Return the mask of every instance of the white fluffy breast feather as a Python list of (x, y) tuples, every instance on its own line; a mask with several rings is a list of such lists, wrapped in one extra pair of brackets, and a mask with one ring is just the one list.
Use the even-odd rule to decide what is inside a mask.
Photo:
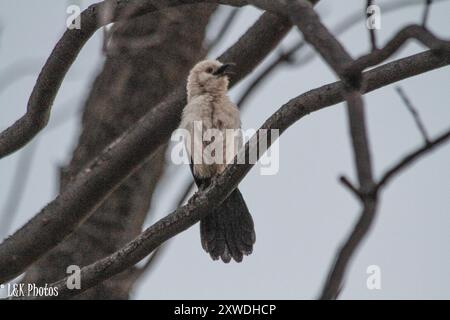
[[(204, 178), (211, 177), (223, 171), (228, 163), (232, 162), (242, 144), (242, 136), (240, 132), (232, 139), (227, 138), (227, 134), (226, 129), (240, 129), (240, 117), (238, 108), (230, 100), (226, 94), (214, 95), (205, 93), (193, 97), (189, 97), (188, 102), (183, 111), (181, 124), (180, 127), (187, 130), (189, 137), (185, 137), (185, 145), (192, 162), (193, 162), (194, 174), (199, 177)], [(222, 139), (219, 143), (223, 144), (223, 149), (222, 153), (223, 157), (219, 156), (223, 161), (217, 161), (217, 157), (211, 157), (210, 153), (204, 151), (210, 143), (209, 139), (202, 137), (208, 129), (214, 129), (216, 138)]]

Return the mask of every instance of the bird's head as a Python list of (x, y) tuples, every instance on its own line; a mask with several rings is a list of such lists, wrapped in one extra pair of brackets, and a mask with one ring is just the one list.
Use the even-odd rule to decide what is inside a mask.
[(206, 94), (217, 95), (226, 94), (228, 89), (230, 70), (233, 65), (232, 63), (222, 63), (216, 60), (204, 60), (195, 65), (190, 72), (187, 85), (188, 96), (191, 97)]

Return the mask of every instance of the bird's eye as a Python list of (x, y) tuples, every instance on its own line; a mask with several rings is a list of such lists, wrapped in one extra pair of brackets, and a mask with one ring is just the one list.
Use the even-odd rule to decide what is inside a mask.
[(209, 73), (213, 73), (213, 69), (214, 68), (210, 67), (206, 69), (206, 72)]

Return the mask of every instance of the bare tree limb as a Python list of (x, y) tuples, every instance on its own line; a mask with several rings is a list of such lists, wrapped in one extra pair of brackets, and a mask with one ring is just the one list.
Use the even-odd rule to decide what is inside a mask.
[[(184, 85), (164, 101), (153, 108), (131, 128), (110, 145), (79, 174), (73, 180), (57, 198), (49, 204), (23, 227), (0, 245), (0, 283), (20, 273), (37, 258), (56, 245), (75, 230), (102, 202), (125, 179), (144, 161), (168, 140), (172, 131), (177, 128), (182, 110), (186, 103), (186, 94)], [(237, 42), (218, 59), (225, 61), (234, 61), (237, 65), (235, 69), (236, 73), (231, 80), (231, 85), (235, 84), (254, 69), (273, 49), (292, 27), (287, 19), (266, 12)]]
[(430, 144), (430, 140), (424, 125), (418, 113), (418, 112), (404, 91), (400, 86), (397, 86), (396, 89), (397, 92), (403, 101), (408, 110), (411, 114), (418, 128), (421, 133), (424, 140), (426, 144)]
[(376, 208), (376, 197), (365, 195), (373, 186), (373, 177), (369, 144), (365, 120), (363, 99), (360, 90), (362, 83), (362, 75), (360, 70), (350, 74), (346, 72), (345, 66), (354, 64), (354, 60), (340, 43), (326, 27), (321, 23), (320, 19), (308, 2), (297, 0), (289, 1), (291, 17), (303, 34), (305, 39), (314, 47), (345, 84), (343, 94), (348, 106), (347, 110), (354, 157), (359, 184), (359, 189), (363, 197), (363, 210), (360, 216), (357, 229), (355, 228), (349, 239), (345, 244), (329, 274), (322, 293), (321, 299), (335, 299), (340, 291), (343, 279), (348, 263), (368, 231), (375, 216)]
[(420, 158), (448, 140), (450, 139), (450, 130), (448, 130), (436, 138), (430, 141), (422, 147), (412, 152), (407, 155), (396, 164), (387, 170), (383, 175), (377, 185), (378, 190), (379, 189), (385, 186), (398, 174)]
[(450, 51), (450, 42), (440, 40), (425, 29), (419, 26), (411, 26), (401, 30), (382, 50), (375, 50), (371, 53), (357, 60), (353, 59), (339, 42), (320, 21), (310, 4), (301, 0), (290, 0), (289, 5), (292, 20), (302, 32), (305, 38), (321, 55), (328, 64), (345, 83), (345, 88), (343, 94), (348, 105), (348, 114), (354, 157), (359, 183), (359, 190), (362, 196), (363, 209), (356, 225), (349, 237), (344, 243), (329, 273), (322, 292), (321, 299), (335, 299), (341, 287), (345, 272), (352, 257), (367, 234), (375, 217), (377, 205), (377, 192), (375, 192), (371, 162), (370, 151), (364, 113), (364, 105), (360, 91), (363, 84), (361, 77), (361, 71), (368, 66), (377, 64), (385, 60), (397, 50), (408, 38), (416, 38), (430, 48), (442, 53)]
[(348, 238), (344, 241), (342, 246), (337, 253), (335, 262), (334, 262), (326, 281), (326, 285), (321, 294), (320, 299), (335, 300), (342, 289), (342, 284), (346, 269), (355, 251), (360, 245), (362, 241), (370, 229), (375, 217), (377, 201), (373, 199), (368, 198), (365, 201), (364, 205), (358, 220)]
[(294, 24), (295, 23), (303, 35), (305, 40), (314, 47), (338, 76), (342, 78), (344, 74), (344, 69), (343, 65), (350, 64), (353, 60), (341, 44), (320, 21), (311, 4), (303, 0), (289, 0), (287, 9)]
[[(361, 81), (361, 76), (358, 72), (351, 74), (347, 73), (343, 66), (353, 64), (354, 60), (340, 43), (322, 23), (310, 4), (304, 1), (297, 0), (288, 1), (291, 6), (291, 16), (294, 22), (302, 32), (305, 38), (320, 54), (347, 86), (344, 94), (349, 105), (348, 111), (351, 134), (353, 140), (354, 154), (360, 186), (363, 189), (369, 189), (372, 184), (372, 173), (367, 134), (366, 133), (362, 99), (361, 95), (358, 91)], [(349, 79), (350, 75), (353, 79)]]
[(360, 93), (354, 90), (355, 91), (347, 92), (346, 99), (349, 111), (348, 113), (350, 129), (350, 133), (352, 140), (354, 152), (354, 159), (357, 171), (359, 183), (359, 189), (363, 194), (368, 191), (373, 187), (373, 177), (370, 152), (364, 113), (364, 105)]
[[(210, 187), (195, 194), (185, 206), (179, 208), (147, 229), (142, 234), (119, 251), (108, 257), (83, 268), (81, 274), (83, 285), (81, 291), (85, 290), (110, 277), (125, 270), (139, 261), (158, 247), (167, 240), (190, 227), (210, 212), (211, 208), (219, 204), (236, 186), (251, 169), (251, 164), (229, 166), (224, 174), (219, 176)], [(344, 100), (342, 93), (344, 87), (343, 83), (339, 81), (307, 92), (293, 99), (283, 106), (265, 122), (262, 128), (271, 129), (279, 129), (281, 133), (294, 123), (310, 113), (338, 103)], [(435, 56), (432, 51), (423, 53), (389, 63), (364, 73), (363, 78), (367, 84), (364, 88), (364, 93), (372, 91), (397, 81), (443, 66), (450, 64), (450, 55), (443, 61)], [(60, 298), (65, 298), (77, 295), (80, 291), (75, 292), (67, 289), (65, 278), (54, 284), (60, 289)], [(255, 144), (255, 138), (252, 138), (250, 143)], [(250, 144), (246, 143), (247, 152)], [(269, 141), (268, 147), (274, 141)]]
[[(388, 169), (370, 193), (361, 198), (364, 203), (364, 208), (359, 219), (349, 237), (336, 255), (336, 259), (331, 273), (328, 278), (326, 287), (327, 291), (322, 292), (321, 299), (335, 299), (341, 285), (345, 270), (349, 262), (354, 251), (363, 239), (365, 234), (369, 231), (371, 225), (375, 217), (375, 213), (377, 204), (376, 198), (381, 189), (386, 186), (389, 181), (396, 175), (416, 161), (421, 157), (430, 152), (450, 139), (450, 130), (446, 131), (435, 139), (429, 143), (411, 153), (406, 156), (395, 165)], [(331, 289), (337, 287), (336, 291)], [(359, 193), (357, 189), (353, 191)]]
[(410, 39), (416, 39), (429, 48), (439, 51), (448, 52), (450, 51), (450, 41), (447, 41), (439, 39), (426, 29), (417, 25), (412, 25), (404, 28), (397, 33), (385, 46), (359, 58), (350, 65), (346, 71), (349, 74), (355, 74), (369, 67), (374, 66), (388, 59), (389, 58), (404, 45), (404, 43)]
[[(293, 45), (285, 51), (282, 49), (277, 58), (267, 66), (261, 72), (246, 88), (243, 93), (238, 99), (238, 104), (242, 109), (242, 105), (245, 104), (252, 95), (269, 77), (278, 67), (286, 63), (295, 65), (304, 64), (308, 62), (316, 56), (315, 52), (308, 53), (299, 61), (295, 60), (294, 55), (306, 47), (305, 42), (302, 40)], [(360, 10), (357, 10), (343, 21), (335, 25), (332, 29), (336, 35), (342, 34), (365, 17), (361, 15)], [(409, 6), (417, 5), (423, 3), (423, 0), (397, 0), (397, 1), (380, 4), (381, 9), (384, 14)], [(438, 0), (441, 1), (449, 1), (447, 0)]]

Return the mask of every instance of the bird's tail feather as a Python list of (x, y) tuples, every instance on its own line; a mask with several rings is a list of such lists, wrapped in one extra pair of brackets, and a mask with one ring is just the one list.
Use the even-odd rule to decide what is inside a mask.
[(248, 255), (252, 253), (254, 243), (256, 239), (253, 220), (242, 196), (239, 190), (235, 189), (227, 199), (216, 209), (200, 222), (201, 242), (205, 251), (209, 253), (212, 259), (216, 260), (220, 257), (225, 263), (229, 263), (232, 257), (236, 262), (241, 262), (244, 255)]

